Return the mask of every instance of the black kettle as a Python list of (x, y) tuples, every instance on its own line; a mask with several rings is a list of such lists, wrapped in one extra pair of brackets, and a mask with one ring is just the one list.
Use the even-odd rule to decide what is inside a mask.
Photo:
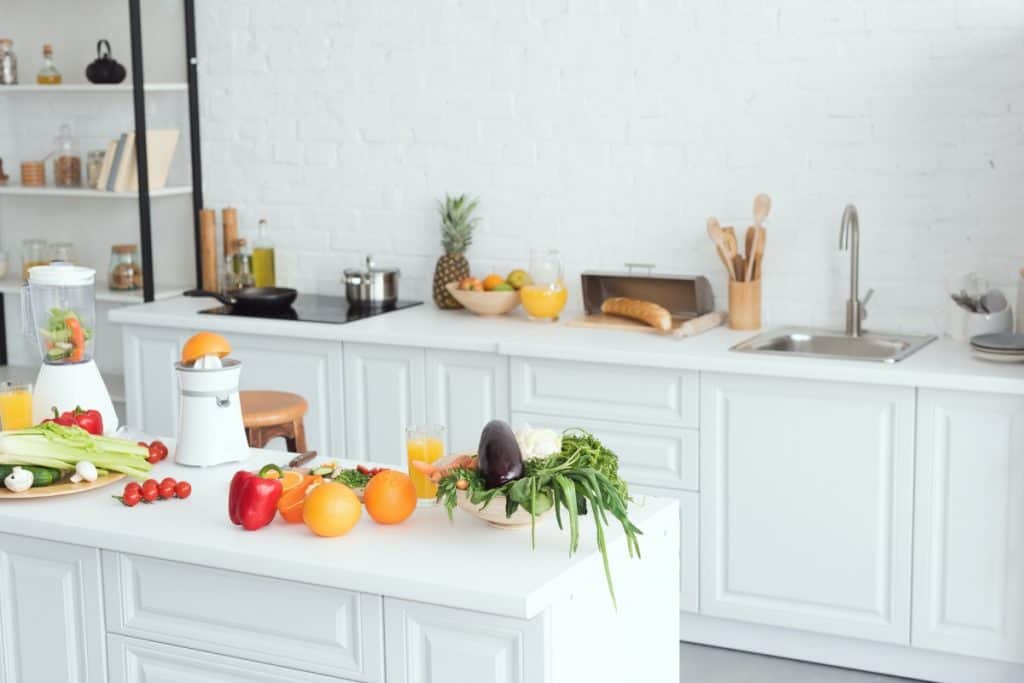
[(110, 56), (111, 50), (109, 42), (105, 39), (100, 39), (97, 44), (97, 59), (88, 65), (85, 73), (88, 80), (95, 84), (116, 84), (122, 82), (126, 76), (126, 69)]

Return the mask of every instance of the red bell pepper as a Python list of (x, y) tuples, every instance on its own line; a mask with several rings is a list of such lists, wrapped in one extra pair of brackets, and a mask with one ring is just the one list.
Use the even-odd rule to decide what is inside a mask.
[(52, 422), (62, 426), (78, 426), (93, 435), (103, 435), (103, 423), (101, 413), (96, 409), (83, 410), (79, 405), (72, 411), (68, 411), (58, 414), (58, 409), (53, 407), (54, 418), (43, 419), (43, 423)]
[(278, 479), (265, 479), (251, 472), (242, 470), (237, 472), (232, 479), (229, 491), (229, 517), (234, 524), (240, 525), (247, 530), (257, 530), (269, 524), (273, 519), (277, 511), (277, 505), (283, 490), (282, 482)]
[(58, 410), (55, 406), (51, 408), (55, 417), (44, 419), (40, 424), (53, 423), (63, 426), (75, 426), (76, 422), (71, 411), (65, 411), (62, 415)]

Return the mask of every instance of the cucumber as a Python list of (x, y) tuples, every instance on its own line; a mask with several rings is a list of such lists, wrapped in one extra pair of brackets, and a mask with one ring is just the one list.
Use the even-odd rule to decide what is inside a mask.
[[(61, 472), (57, 469), (35, 466), (19, 466), (33, 474), (33, 488), (49, 486), (57, 482), (61, 479)], [(11, 465), (0, 465), (0, 482), (8, 476), (13, 470), (15, 466)]]

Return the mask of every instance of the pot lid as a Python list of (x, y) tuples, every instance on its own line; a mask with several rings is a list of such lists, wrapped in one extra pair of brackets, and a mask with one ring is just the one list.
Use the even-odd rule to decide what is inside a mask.
[(28, 283), (34, 285), (73, 287), (93, 285), (95, 281), (95, 273), (94, 269), (63, 262), (55, 262), (48, 265), (35, 266), (29, 269)]
[(390, 274), (399, 275), (401, 271), (397, 268), (377, 266), (373, 260), (372, 255), (368, 254), (366, 257), (364, 266), (360, 268), (346, 268), (343, 272), (345, 277), (366, 275), (367, 276), (377, 274)]

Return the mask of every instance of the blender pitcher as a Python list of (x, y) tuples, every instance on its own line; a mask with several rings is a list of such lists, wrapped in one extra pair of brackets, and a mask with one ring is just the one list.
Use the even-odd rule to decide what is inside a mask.
[(95, 323), (95, 270), (66, 263), (30, 267), (27, 282), (22, 288), (22, 313), (24, 334), (35, 339), (42, 361), (33, 396), (33, 420), (37, 423), (53, 414), (53, 407), (62, 412), (77, 407), (99, 410), (103, 417), (104, 431), (110, 433), (117, 429), (118, 421), (109, 394), (93, 358)]

